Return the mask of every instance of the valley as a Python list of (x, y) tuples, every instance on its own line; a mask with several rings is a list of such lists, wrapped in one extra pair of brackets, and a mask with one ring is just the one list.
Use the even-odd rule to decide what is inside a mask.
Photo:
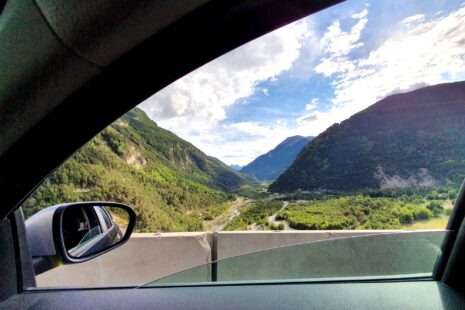
[(222, 231), (226, 225), (232, 221), (237, 217), (240, 216), (241, 211), (249, 205), (253, 201), (246, 198), (239, 196), (235, 201), (227, 204), (228, 207), (221, 213), (216, 216), (217, 217), (204, 219), (203, 224), (203, 231), (211, 231), (215, 232), (218, 231)]
[(133, 109), (97, 135), (45, 180), (42, 185), (22, 205), (26, 218), (47, 206), (74, 201), (117, 201), (133, 206), (138, 216), (136, 232), (270, 230), (444, 229), (465, 174), (465, 81), (427, 87), (407, 93), (390, 96), (376, 103), (339, 124), (335, 124), (316, 137), (291, 136), (244, 167), (227, 165), (216, 158), (207, 155), (192, 144), (160, 127), (138, 108)]
[(270, 195), (266, 198), (256, 199), (238, 198), (239, 208), (235, 207), (230, 211), (218, 216), (218, 222), (222, 223), (221, 229), (206, 225), (203, 227), (208, 231), (233, 230), (247, 230), (251, 231), (262, 230), (367, 230), (389, 229), (417, 230), (426, 229), (445, 229), (456, 198), (457, 189), (453, 188), (431, 189), (422, 188), (396, 191), (387, 191), (364, 193), (334, 193), (330, 195), (325, 195), (313, 193), (306, 193), (298, 195)]

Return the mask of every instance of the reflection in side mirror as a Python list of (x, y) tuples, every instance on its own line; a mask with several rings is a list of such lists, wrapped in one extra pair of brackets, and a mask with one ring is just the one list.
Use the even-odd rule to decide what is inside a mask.
[(63, 241), (68, 255), (73, 258), (82, 258), (102, 251), (113, 246), (122, 240), (127, 230), (130, 218), (128, 211), (119, 207), (103, 205), (86, 205), (82, 206), (78, 205), (67, 208), (64, 212), (62, 222)]
[(135, 225), (136, 215), (131, 208), (123, 204), (108, 202), (79, 202), (49, 207), (37, 213), (26, 221), (26, 231), (36, 274), (40, 274), (61, 264), (70, 264), (82, 262), (91, 259), (115, 248), (128, 240)]

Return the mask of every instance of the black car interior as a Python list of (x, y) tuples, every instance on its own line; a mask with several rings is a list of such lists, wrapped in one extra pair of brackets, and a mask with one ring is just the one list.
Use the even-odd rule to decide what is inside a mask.
[(63, 217), (63, 236), (66, 248), (71, 249), (77, 246), (86, 234), (91, 230), (97, 227), (100, 229), (99, 221), (97, 217), (93, 208), (70, 208), (64, 212)]

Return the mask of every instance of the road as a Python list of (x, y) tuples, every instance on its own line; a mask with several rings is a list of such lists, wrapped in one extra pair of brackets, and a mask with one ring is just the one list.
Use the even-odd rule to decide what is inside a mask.
[[(223, 213), (212, 220), (203, 222), (204, 230), (207, 231), (211, 231), (215, 232), (222, 231), (226, 226), (230, 222), (241, 214), (241, 209), (242, 209), (254, 201), (252, 200), (246, 199), (243, 197), (238, 197), (237, 200), (232, 203), (227, 212)], [(278, 225), (282, 223), (284, 226), (284, 230), (295, 230), (288, 225), (290, 224), (286, 221), (282, 221), (276, 220), (277, 213), (283, 211), (288, 205), (288, 201), (283, 201), (283, 207), (267, 219), (270, 224)], [(247, 230), (257, 230), (260, 228), (254, 223), (248, 226)]]
[(284, 201), (283, 203), (283, 207), (274, 214), (272, 216), (268, 217), (268, 222), (271, 224), (277, 225), (282, 224), (284, 225), (284, 230), (295, 230), (288, 225), (290, 224), (286, 221), (284, 221), (276, 220), (276, 214), (284, 210), (288, 205), (288, 201)]
[(228, 211), (218, 216), (212, 220), (208, 221), (204, 221), (203, 225), (205, 231), (220, 231), (224, 229), (224, 227), (236, 217), (240, 215), (240, 210), (242, 209), (252, 202), (252, 200), (246, 199), (243, 197), (238, 197), (231, 205), (228, 210)]

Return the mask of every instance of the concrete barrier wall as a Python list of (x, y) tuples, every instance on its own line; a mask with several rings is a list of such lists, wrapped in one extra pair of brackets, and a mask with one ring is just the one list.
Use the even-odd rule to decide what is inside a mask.
[(37, 286), (42, 287), (111, 286), (140, 285), (176, 272), (211, 262), (211, 253), (212, 235), (204, 233), (165, 233), (163, 234), (134, 234), (127, 243), (110, 252), (83, 263), (58, 267), (36, 277)]
[(357, 236), (389, 233), (402, 231), (286, 231), (228, 232), (141, 234), (134, 234), (127, 243), (116, 249), (87, 262), (79, 264), (62, 266), (49, 271), (37, 276), (37, 286), (42, 287), (117, 286), (126, 286), (141, 285), (186, 269), (206, 264), (213, 260), (226, 258), (263, 250), (290, 245), (309, 242)]
[(215, 233), (216, 247), (217, 254), (216, 257), (218, 260), (245, 254), (273, 248), (296, 244), (319, 241), (324, 240), (357, 236), (391, 233), (395, 232), (399, 233), (399, 230), (394, 231), (382, 230), (349, 231), (341, 230), (336, 231), (258, 231), (252, 232), (248, 231), (236, 232), (225, 232)]
[[(430, 276), (436, 264), (445, 232), (430, 231), (418, 233), (400, 233), (380, 234), (358, 238), (349, 238), (355, 235), (350, 233), (345, 234), (331, 235), (324, 233), (309, 236), (304, 234), (295, 235), (296, 239), (319, 239), (324, 241), (306, 242), (290, 246), (279, 246), (269, 250), (254, 252), (221, 260), (216, 265), (214, 272), (216, 281), (298, 280), (311, 279), (326, 279), (359, 277), (400, 276)], [(233, 242), (223, 242), (227, 244), (241, 245), (249, 235), (251, 240), (246, 244), (247, 248), (252, 242), (265, 247), (267, 242), (278, 245), (287, 239), (281, 240), (275, 236), (255, 234), (251, 235), (244, 234), (235, 237)], [(182, 283), (196, 278), (202, 283), (199, 273), (184, 272), (184, 276), (171, 279), (164, 279), (166, 283)], [(221, 239), (230, 235), (220, 235)], [(219, 254), (221, 248), (219, 240)]]

